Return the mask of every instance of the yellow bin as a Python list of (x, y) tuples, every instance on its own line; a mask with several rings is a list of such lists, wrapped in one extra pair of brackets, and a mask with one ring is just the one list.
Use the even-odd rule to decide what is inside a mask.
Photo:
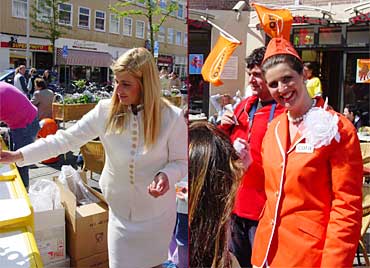
[(34, 236), (29, 225), (24, 227), (1, 229), (0, 232), (0, 249), (2, 249), (0, 252), (0, 268), (12, 268), (16, 267), (33, 268), (42, 268), (43, 266), (39, 251), (38, 250)]

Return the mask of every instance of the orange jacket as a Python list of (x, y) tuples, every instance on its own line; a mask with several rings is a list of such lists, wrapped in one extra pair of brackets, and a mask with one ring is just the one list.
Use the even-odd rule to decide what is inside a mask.
[(356, 132), (351, 122), (339, 114), (338, 130), (340, 135), (340, 141), (332, 140), (330, 144), (316, 149), (311, 153), (296, 152), (297, 144), (305, 143), (305, 139), (298, 133), (290, 147), (289, 140), (289, 124), (285, 112), (271, 122), (264, 139), (262, 147), (263, 166), (265, 173), (265, 188), (267, 199), (263, 213), (256, 232), (252, 254), (252, 263), (259, 267), (266, 265), (272, 267), (352, 267), (353, 260), (360, 236), (362, 209), (362, 162), (359, 143)]

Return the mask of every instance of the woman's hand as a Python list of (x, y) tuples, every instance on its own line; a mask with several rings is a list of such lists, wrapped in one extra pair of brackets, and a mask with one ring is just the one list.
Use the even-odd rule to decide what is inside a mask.
[(169, 181), (167, 175), (164, 173), (161, 172), (157, 174), (151, 184), (147, 187), (148, 191), (149, 194), (156, 198), (160, 196), (165, 194), (169, 189)]
[(247, 169), (253, 161), (250, 150), (250, 147), (248, 143), (244, 139), (238, 138), (234, 141), (233, 146), (235, 150), (236, 150), (239, 155), (239, 157), (243, 163), (244, 168)]
[(0, 143), (0, 163), (4, 163), (6, 164), (13, 163), (18, 161), (22, 161), (23, 160), (23, 156), (21, 152), (19, 151), (14, 151), (16, 152), (10, 151), (3, 151)]

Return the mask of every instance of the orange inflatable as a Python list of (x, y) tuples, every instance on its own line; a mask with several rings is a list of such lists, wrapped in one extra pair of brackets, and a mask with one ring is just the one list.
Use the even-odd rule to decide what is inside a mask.
[[(58, 128), (58, 126), (54, 119), (49, 118), (45, 118), (40, 121), (40, 125), (41, 129), (39, 131), (37, 135), (37, 138), (44, 138), (51, 134), (55, 134), (57, 132)], [(54, 157), (47, 160), (42, 161), (42, 163), (47, 164), (54, 163), (60, 160), (59, 159), (58, 157)]]

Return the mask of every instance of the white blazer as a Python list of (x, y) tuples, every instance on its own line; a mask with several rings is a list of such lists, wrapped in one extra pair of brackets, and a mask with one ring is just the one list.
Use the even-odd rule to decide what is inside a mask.
[[(176, 211), (176, 198), (174, 184), (182, 178), (187, 175), (187, 128), (182, 111), (178, 107), (164, 105), (162, 112), (162, 121), (159, 136), (155, 145), (145, 151), (144, 144), (143, 110), (136, 115), (128, 111), (127, 129), (121, 134), (105, 134), (105, 127), (111, 100), (101, 100), (97, 106), (71, 127), (66, 130), (60, 130), (56, 133), (20, 149), (25, 159), (17, 165), (28, 165), (78, 148), (98, 136), (104, 146), (106, 158), (105, 163), (99, 183), (104, 196), (115, 215), (128, 220), (147, 220), (160, 215), (169, 210)], [(168, 176), (170, 183), (170, 191), (160, 198), (154, 198), (148, 194), (147, 187), (153, 180), (157, 172), (163, 172)]]

